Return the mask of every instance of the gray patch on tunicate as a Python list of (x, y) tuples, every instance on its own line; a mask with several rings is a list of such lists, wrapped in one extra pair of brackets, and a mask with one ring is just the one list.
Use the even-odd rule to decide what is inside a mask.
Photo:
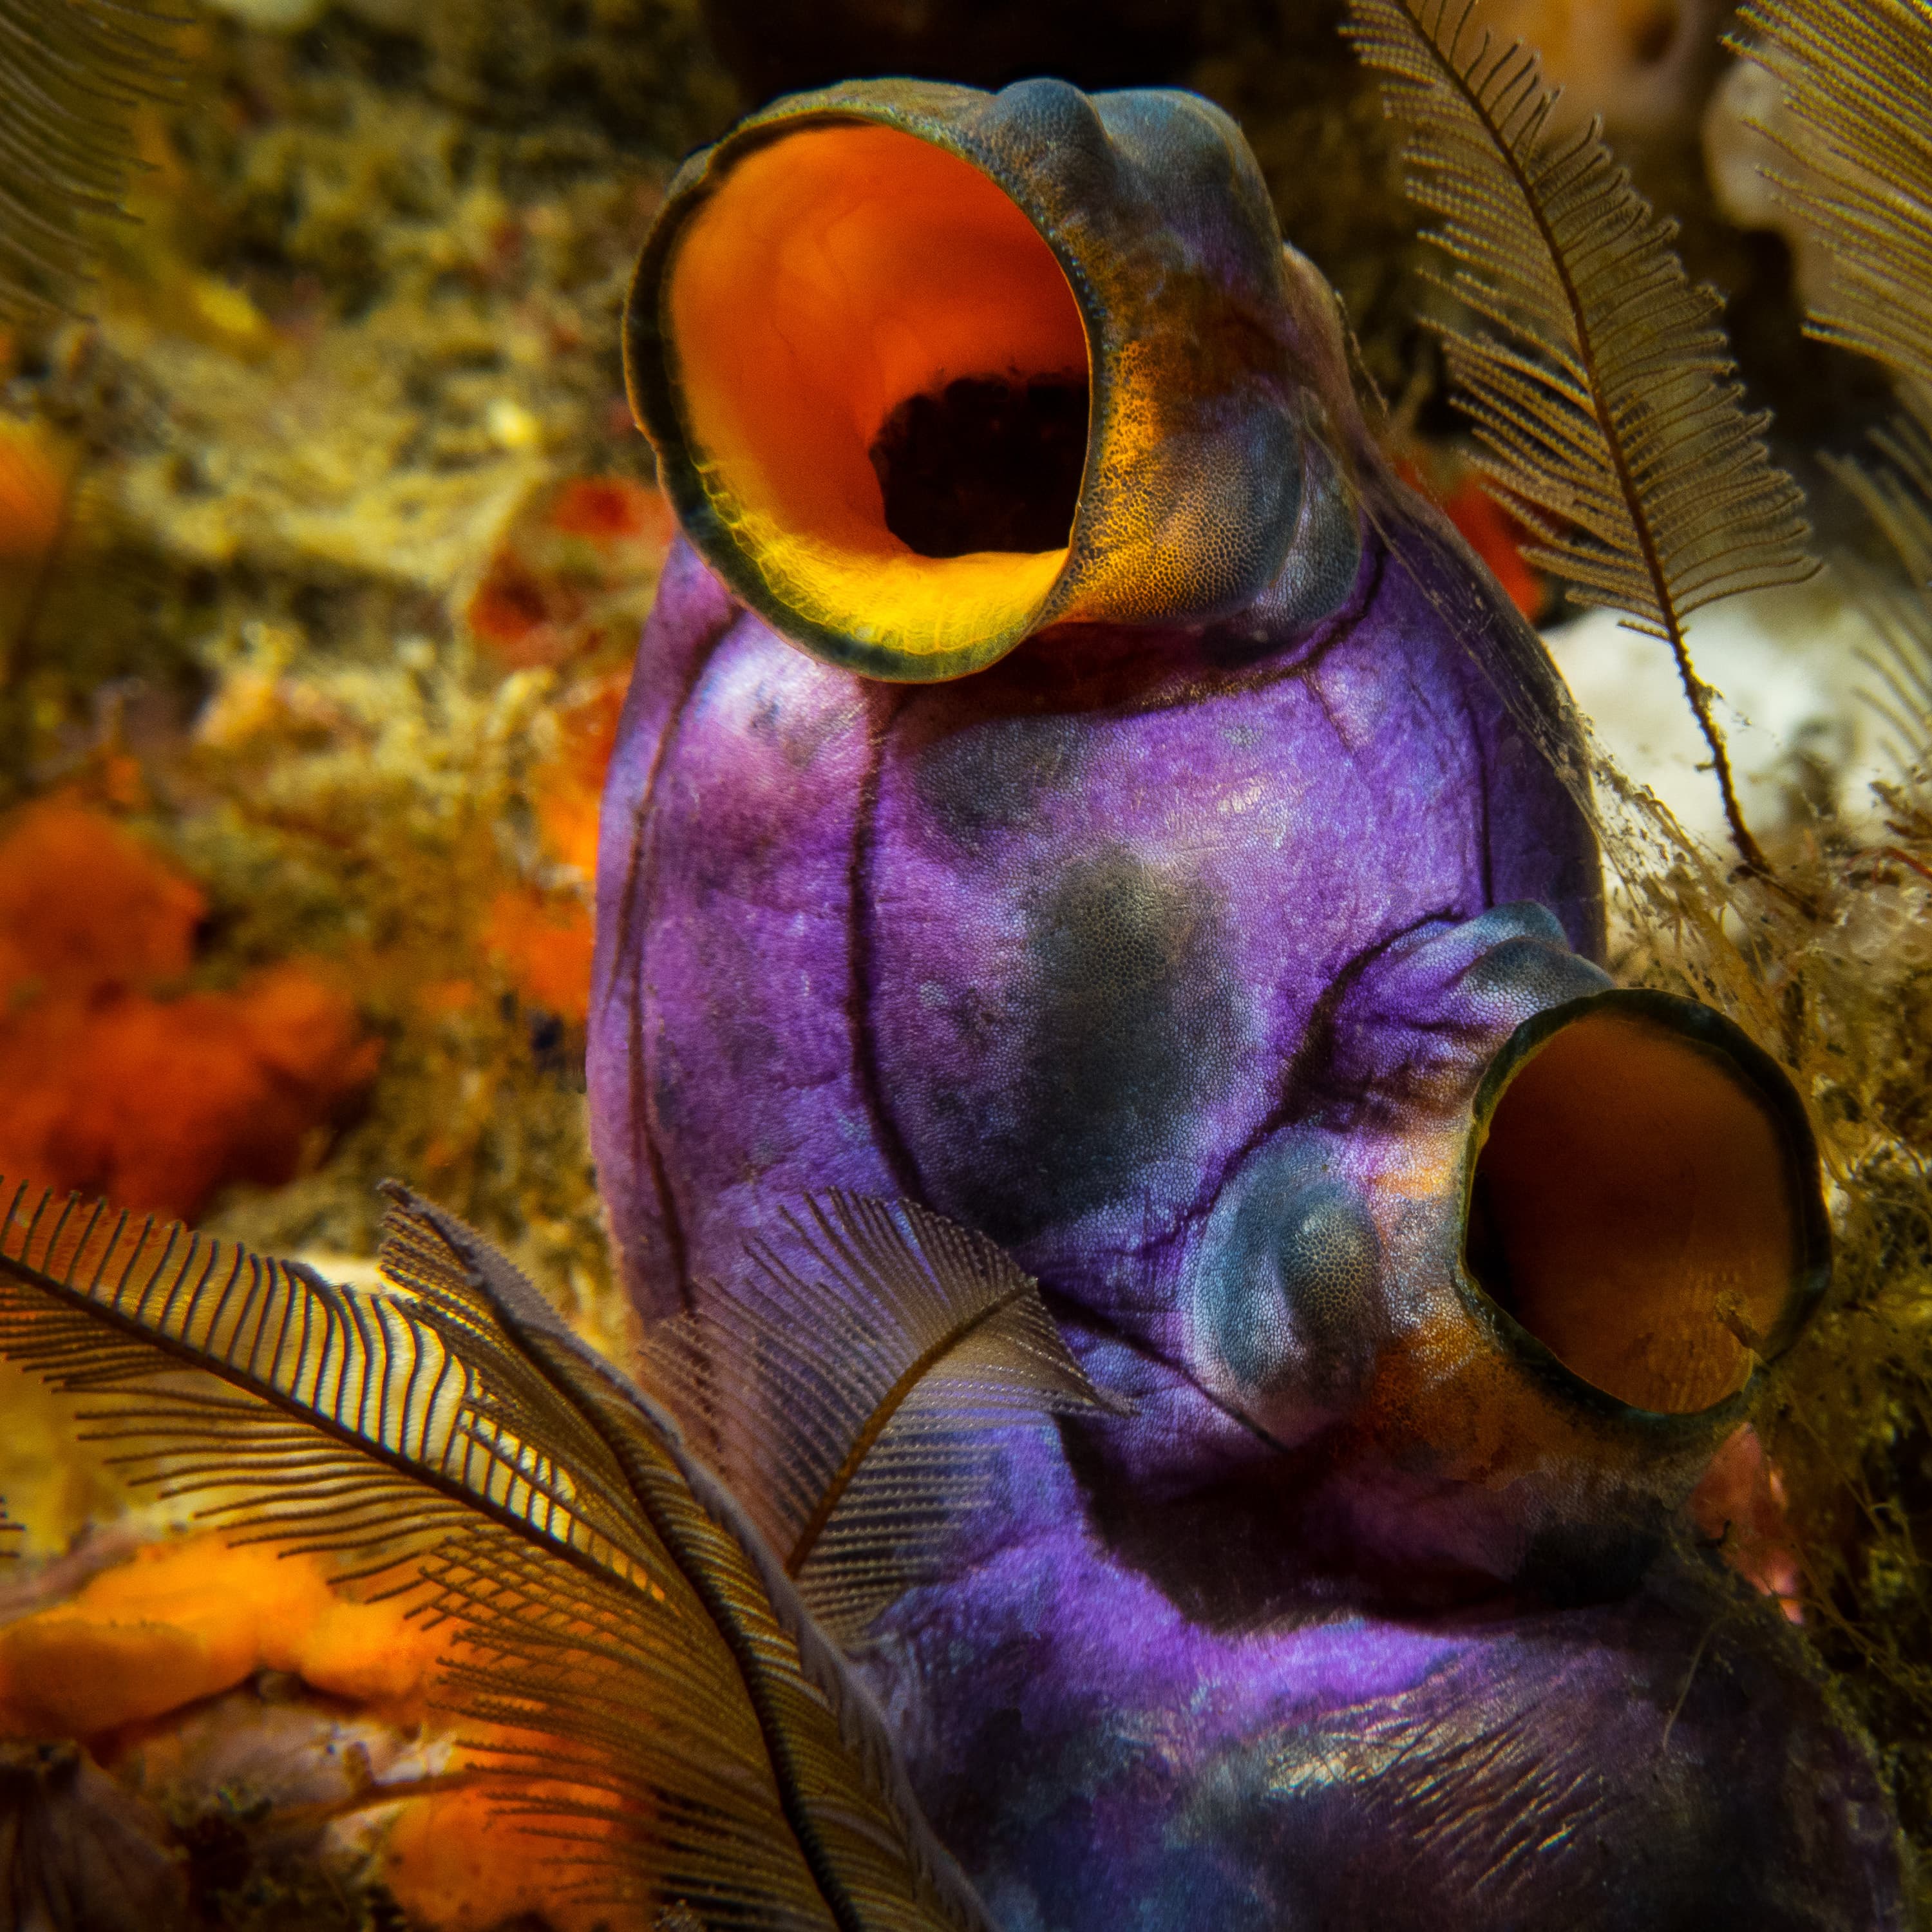
[(1239, 657), (1231, 646), (1244, 641), (1251, 654), (1278, 648), (1338, 610), (1347, 602), (1360, 575), (1363, 551), (1361, 527), (1351, 486), (1321, 439), (1310, 433), (1301, 438), (1302, 488), (1294, 537), (1280, 573), (1248, 609), (1214, 634), (1218, 656)]
[(1010, 1244), (1132, 1193), (1144, 1167), (1185, 1145), (1201, 1110), (1226, 1089), (1248, 1024), (1246, 996), (1229, 968), (1220, 897), (1198, 879), (1112, 844), (1066, 863), (1028, 910), (1028, 970), (1011, 992), (1007, 1023), (1019, 1033), (1018, 1065), (1006, 1091), (986, 1096), (986, 1130), (969, 1153), (963, 1148), (952, 1189), (966, 1218)]
[(1298, 1388), (1320, 1402), (1336, 1400), (1358, 1383), (1372, 1360), (1377, 1330), (1376, 1288), (1382, 1256), (1379, 1234), (1364, 1202), (1345, 1180), (1321, 1174), (1294, 1150), (1263, 1154), (1249, 1174), (1239, 1179), (1232, 1210), (1218, 1212), (1198, 1266), (1193, 1298), (1205, 1340), (1239, 1388), (1260, 1395)]
[(970, 851), (979, 852), (992, 836), (1028, 825), (1037, 819), (1047, 796), (1078, 790), (1090, 736), (1064, 716), (986, 718), (949, 732), (920, 748), (910, 760), (914, 786), (921, 806), (953, 842)]

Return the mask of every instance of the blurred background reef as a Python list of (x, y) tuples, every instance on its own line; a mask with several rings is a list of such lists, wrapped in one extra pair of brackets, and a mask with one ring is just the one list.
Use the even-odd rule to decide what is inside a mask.
[[(173, 0), (151, 92), (125, 114), (140, 163), (121, 218), (85, 218), (102, 268), (74, 314), (0, 310), (0, 1172), (190, 1219), (355, 1279), (375, 1246), (378, 1179), (399, 1174), (502, 1243), (594, 1340), (623, 1347), (584, 1133), (582, 1065), (598, 796), (637, 639), (672, 526), (621, 390), (617, 322), (635, 250), (678, 159), (771, 94), (852, 76), (908, 71), (990, 86), (1044, 70), (1087, 86), (1190, 85), (1241, 120), (1292, 238), (1339, 290), (1394, 453), (1447, 504), (1524, 608), (1552, 628), (1564, 619), (1474, 480), (1440, 377), (1417, 228), (1375, 86), (1337, 36), (1332, 0)], [(1754, 829), (1804, 898), (1804, 916), (1666, 842), (1647, 875), (1623, 878), (1620, 970), (1719, 999), (1794, 1066), (1823, 1124), (1846, 1250), (1836, 1296), (1761, 1423), (1708, 1510), (1743, 1569), (1786, 1598), (1885, 1754), (1910, 1833), (1932, 1844), (1932, 1593), (1919, 1548), (1932, 1523), (1932, 972), (1924, 926), (1932, 817), (1890, 751), (1843, 573), (1700, 630), (1703, 672), (1727, 693)], [(1807, 488), (1823, 550), (1850, 568), (1883, 566), (1832, 462), (1858, 449), (1889, 397), (1870, 367), (1802, 334), (1805, 262), (1762, 189), (1760, 79), (1722, 50), (1719, 0), (1487, 0), (1497, 30), (1540, 46), (1576, 117), (1596, 113), (1652, 202), (1677, 218), (1690, 272), (1717, 285), (1753, 401), (1775, 410), (1774, 450)], [(80, 1580), (145, 1532), (103, 1460), (58, 1444), (44, 1399), (9, 1372), (0, 1482), (30, 1558), (0, 1616)], [(1606, 746), (1700, 833), (1712, 806), (1662, 649), (1594, 617), (1552, 630), (1553, 646)], [(205, 1885), (286, 1926), (421, 1923), (482, 1930), (502, 1880), (416, 1877), (416, 1918), (387, 1888), (300, 1902), (234, 1851), (216, 1818)], [(260, 1726), (324, 1683), (393, 1719), (421, 1703), (423, 1657), (372, 1690), (351, 1664), (281, 1655), (238, 1639)], [(198, 1819), (253, 1803), (239, 1772)]]

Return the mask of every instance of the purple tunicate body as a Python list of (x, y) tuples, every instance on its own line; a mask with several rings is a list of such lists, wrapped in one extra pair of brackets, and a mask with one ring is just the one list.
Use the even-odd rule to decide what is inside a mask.
[[(920, 1199), (1004, 1242), (1028, 1268), (1084, 1303), (1131, 1302), (1148, 1268), (1204, 1220), (1231, 1167), (1293, 1108), (1292, 1072), (1319, 1004), (1354, 963), (1410, 928), (1524, 899), (1549, 905), (1586, 956), (1601, 944), (1594, 842), (1556, 772), (1510, 718), (1484, 638), (1454, 635), (1421, 582), (1371, 533), (1352, 588), (1334, 615), (1261, 646), (1239, 625), (1180, 632), (1077, 627), (1042, 635), (986, 674), (937, 687), (881, 685), (806, 658), (729, 598), (686, 548), (674, 553), (644, 642), (604, 797), (591, 1063), (596, 1154), (628, 1288), (647, 1318), (687, 1307), (703, 1277), (726, 1273), (778, 1203), (829, 1186)], [(1500, 632), (1517, 626), (1513, 613), (1477, 604)], [(1456, 554), (1438, 537), (1424, 562)]]
[[(1892, 1816), (1866, 1752), (1835, 1723), (1785, 1631), (1720, 1572), (1660, 1550), (1661, 1513), (1621, 1506), (1622, 1448), (1594, 1474), (1485, 1485), (1376, 1419), (1390, 1403), (1373, 1364), (1403, 1335), (1432, 1333), (1458, 1202), (1441, 1176), (1480, 1070), (1522, 1017), (1603, 986), (1593, 847), (1577, 807), (1503, 696), (1516, 622), (1438, 528), (1418, 520), (1405, 557), (1366, 524), (1356, 580), (1334, 614), (1257, 646), (1250, 626), (1049, 633), (978, 677), (935, 688), (884, 686), (807, 658), (730, 599), (688, 549), (674, 555), (644, 643), (606, 800), (590, 1078), (598, 1167), (629, 1289), (647, 1319), (692, 1306), (788, 1202), (829, 1186), (916, 1198), (1000, 1239), (1039, 1276), (1095, 1378), (1137, 1399), (1136, 1419), (1088, 1420), (1016, 1443), (1007, 1493), (944, 1576), (890, 1614), (868, 1654), (927, 1810), (1012, 1932), (1177, 1927), (1691, 1928), (1748, 1914), (1759, 1928), (1901, 1924)], [(1227, 1333), (1270, 1333), (1250, 1311), (1244, 1204), (1259, 1198), (1294, 1331), (1260, 1364), (1237, 1360)], [(1343, 1310), (1294, 1292), (1294, 1241), (1358, 1263)], [(1453, 630), (1442, 614), (1474, 609), (1491, 628)]]
[[(625, 1286), (646, 1323), (698, 1307), (802, 1198), (832, 1189), (918, 1202), (1000, 1241), (1033, 1274), (1094, 1382), (1132, 1407), (1013, 1431), (998, 1490), (861, 1648), (924, 1808), (1008, 1931), (1680, 1932), (1733, 1923), (1772, 1932), (1904, 1924), (1895, 1821), (1866, 1746), (1833, 1710), (1793, 1633), (1686, 1534), (1682, 1506), (1716, 1444), (1746, 1416), (1750, 1376), (1816, 1305), (1828, 1250), (1808, 1130), (1787, 1078), (1728, 1024), (1689, 1002), (1611, 988), (1577, 734), (1540, 645), (1454, 531), (1394, 481), (1354, 406), (1333, 302), (1276, 233), (1258, 173), (1231, 122), (1190, 96), (1079, 94), (1040, 81), (996, 95), (890, 82), (780, 104), (687, 166), (646, 249), (628, 320), (632, 381), (685, 524), (644, 637), (604, 801), (589, 1062), (593, 1145)], [(765, 245), (707, 256), (732, 219), (762, 220), (736, 170), (862, 124), (938, 146), (1012, 196), (1065, 274), (1089, 343), (1090, 440), (1064, 563), (1038, 608), (1110, 620), (1047, 623), (1013, 648), (991, 620), (954, 653), (942, 597), (872, 625), (863, 556), (904, 584), (911, 552), (828, 520), (794, 544), (770, 465), (795, 450), (796, 388), (758, 372), (783, 434), (728, 427), (729, 307), (701, 309), (715, 340), (680, 335), (680, 302), (721, 259), (762, 266)], [(1537, 1333), (1478, 1160), (1504, 1088), (1557, 1040), (1633, 1040), (1688, 1096), (1720, 1086), (1767, 1154), (1766, 1214), (1789, 1216), (1790, 1261), (1749, 1323), (1686, 1269), (1696, 1321), (1585, 1306), (1564, 1346), (1649, 1348), (1643, 1376), (1617, 1395)], [(861, 344), (904, 339), (890, 274), (871, 310), (836, 311)], [(814, 260), (864, 196), (842, 176), (824, 225), (772, 233)], [(1652, 1179), (1700, 1156), (1663, 1118)], [(1678, 1234), (1634, 1196), (1630, 1239)], [(1531, 1221), (1569, 1180), (1558, 1162), (1531, 1189)], [(814, 419), (826, 440), (851, 431), (849, 397)], [(1706, 1350), (1716, 1380), (1677, 1360), (1680, 1333)]]
[(1448, 1615), (1330, 1607), (1317, 1618), (1258, 1613), (1251, 1587), (1216, 1588), (1215, 1568), (1246, 1564), (1250, 1548), (1205, 1508), (1164, 1565), (1093, 1529), (1092, 1496), (1046, 1446), (1017, 1452), (1000, 1544), (901, 1605), (864, 1659), (892, 1717), (926, 1810), (1006, 1932), (1689, 1932), (1727, 1926), (1821, 1932), (1907, 1926), (1898, 1876), (1895, 1820), (1866, 1750), (1846, 1732), (1784, 1630), (1723, 1581), (1666, 1558), (1636, 1591), (1580, 1605), (1503, 1598)]

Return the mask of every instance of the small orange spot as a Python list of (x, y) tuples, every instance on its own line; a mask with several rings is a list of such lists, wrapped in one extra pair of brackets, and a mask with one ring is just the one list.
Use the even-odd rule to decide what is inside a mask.
[(463, 614), (471, 633), (514, 669), (561, 664), (603, 644), (621, 642), (626, 649), (643, 615), (644, 594), (654, 580), (674, 532), (674, 519), (661, 492), (620, 477), (578, 478), (531, 499), (498, 543)]
[(1548, 595), (1544, 580), (1524, 558), (1521, 546), (1526, 532), (1487, 492), (1477, 474), (1438, 459), (1424, 465), (1412, 454), (1399, 458), (1395, 467), (1404, 482), (1437, 503), (1490, 570), (1520, 612), (1534, 622), (1546, 608)]
[(483, 580), (472, 597), (465, 614), (470, 628), (477, 637), (502, 650), (514, 650), (526, 646), (532, 632), (550, 624), (550, 612), (544, 586), (512, 558), (499, 554), (493, 560)]
[(575, 782), (579, 775), (574, 774), (572, 782), (556, 782), (540, 792), (536, 806), (547, 847), (587, 879), (594, 878), (599, 825), (600, 799), (594, 784)]
[(506, 966), (520, 992), (533, 1004), (565, 1018), (581, 1022), (587, 1017), (594, 934), (589, 908), (574, 900), (553, 898), (530, 887), (500, 892), (492, 903), (484, 931), (486, 949)]
[(546, 844), (556, 856), (570, 865), (588, 882), (596, 874), (602, 792), (606, 772), (615, 747), (627, 687), (624, 680), (608, 680), (558, 713), (560, 746), (537, 776), (536, 807)]
[(602, 541), (634, 538), (648, 540), (661, 548), (668, 544), (674, 524), (668, 504), (661, 492), (622, 478), (576, 478), (564, 485), (550, 508), (549, 520), (553, 527), (562, 532)]
[(434, 1018), (467, 1010), (475, 1004), (478, 992), (473, 982), (467, 980), (454, 979), (430, 982), (416, 989), (416, 1004), (426, 1016)]
[[(624, 679), (602, 680), (558, 712), (559, 749), (535, 775), (533, 804), (547, 852), (572, 868), (587, 886), (596, 874), (602, 788), (620, 726), (626, 686)], [(526, 885), (501, 892), (492, 903), (484, 930), (485, 948), (506, 966), (519, 991), (532, 1003), (563, 1018), (580, 1021), (587, 1016), (593, 931), (590, 908), (571, 892), (546, 892)]]
[(1700, 1534), (1720, 1546), (1719, 1553), (1725, 1563), (1762, 1594), (1774, 1598), (1788, 1621), (1802, 1623), (1802, 1577), (1795, 1538), (1790, 1523), (1784, 1480), (1754, 1430), (1747, 1424), (1722, 1444), (1690, 1499), (1690, 1510)]
[(124, 752), (111, 752), (102, 759), (97, 777), (101, 794), (108, 802), (123, 810), (136, 811), (147, 802), (148, 795), (144, 775), (138, 760)]
[(51, 433), (38, 424), (0, 419), (0, 559), (37, 560), (45, 556), (58, 539), (64, 518), (73, 464), (71, 454)]
[(1542, 580), (1522, 557), (1518, 526), (1474, 478), (1466, 478), (1458, 486), (1445, 505), (1447, 513), (1522, 614), (1534, 621), (1545, 606), (1546, 594)]

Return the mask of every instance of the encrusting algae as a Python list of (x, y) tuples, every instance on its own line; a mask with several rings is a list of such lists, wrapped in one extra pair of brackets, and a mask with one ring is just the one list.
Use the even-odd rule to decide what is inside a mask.
[[(654, 170), (548, 106), (498, 134), (473, 133), (463, 110), (278, 41), (206, 23), (192, 32), (197, 98), (182, 110), (144, 110), (140, 226), (112, 234), (98, 326), (28, 330), (0, 353), (12, 416), (0, 425), (0, 610), (10, 814), (0, 819), (0, 919), (24, 938), (6, 952), (11, 1092), (0, 1126), (6, 1168), (196, 1216), (223, 1190), (222, 1220), (275, 1246), (364, 1255), (374, 1238), (374, 1181), (408, 1172), (509, 1238), (594, 1335), (619, 1340), (580, 1111), (596, 797), (630, 653), (669, 529), (622, 405), (615, 320)], [(499, 1798), (459, 1782), (399, 1808), (369, 1800), (373, 1771), (433, 1780), (463, 1761), (452, 1735), (423, 1729), (423, 1688), (382, 1702), (318, 1663), (322, 1626), (344, 1631), (337, 1657), (410, 1659), (424, 1680), (448, 1642), (386, 1609), (345, 1614), (316, 1564), (241, 1552), (208, 1570), (198, 1604), (280, 1619), (273, 1655), (232, 1635), (213, 1674), (179, 1677), (180, 1640), (160, 1635), (130, 1681), (215, 1700), (130, 1743), (134, 1709), (101, 1714), (187, 1853), (196, 1914), (346, 1928), (376, 1910), (442, 1932), (479, 1932), (528, 1911), (566, 1932), (593, 1924), (498, 1820)], [(8, 1371), (6, 1490), (34, 1559), (117, 1517), (158, 1534), (183, 1517), (129, 1495), (101, 1448), (60, 1447), (66, 1423)], [(536, 77), (494, 38), (548, 35), (536, 12), (478, 31), (454, 7), (429, 23), (442, 73), (475, 94)], [(164, 1630), (155, 1554), (126, 1576)], [(45, 911), (50, 896), (69, 921), (78, 976)], [(170, 1574), (200, 1575), (212, 1545), (196, 1541)], [(316, 1814), (260, 1828), (278, 1807)]]
[[(400, 10), (362, 0), (292, 37), (204, 16), (180, 36), (191, 94), (138, 110), (142, 226), (108, 234), (98, 323), (30, 324), (0, 354), (0, 640), (8, 814), (0, 820), (1, 1171), (202, 1220), (266, 1251), (361, 1257), (374, 1245), (370, 1183), (399, 1172), (502, 1241), (586, 1335), (621, 1352), (631, 1319), (613, 1283), (582, 1116), (598, 802), (636, 638), (672, 528), (616, 376), (619, 310), (634, 251), (681, 148), (722, 128), (733, 103), (684, 7), (599, 6), (580, 33), (532, 6)], [(1884, 799), (1756, 827), (1768, 876), (1733, 874), (1601, 766), (1615, 977), (1708, 1002), (1786, 1068), (1808, 1104), (1824, 1162), (1838, 1256), (1832, 1295), (1700, 1491), (1700, 1532), (1799, 1624), (1837, 1700), (1874, 1738), (1908, 1837), (1932, 1854), (1932, 779), (1906, 768)], [(601, 1922), (544, 1870), (435, 1708), (448, 1636), (330, 1582), (330, 1562), (181, 1534), (186, 1512), (124, 1491), (100, 1447), (56, 1447), (64, 1410), (6, 1372), (1, 1477), (35, 1567), (83, 1534), (60, 1594), (0, 1628), (0, 1729), (16, 1738), (71, 1738), (159, 1809), (200, 1924), (408, 1925), (482, 1932), (524, 1914), (562, 1932)], [(1414, 314), (1414, 225), (1396, 196), (1373, 90), (1357, 82), (1251, 128), (1289, 228), (1337, 282), (1424, 474), (1456, 506), (1467, 476)], [(1600, 95), (1645, 134), (1648, 48), (1695, 116), (1702, 80), (1690, 6), (1616, 8), (1619, 58)], [(1263, 104), (1311, 53), (1291, 30), (1214, 21), (1199, 74)], [(1550, 595), (1496, 512), (1472, 505), (1458, 518), (1526, 610)], [(454, 1780), (406, 1802), (376, 1791), (390, 1779)], [(649, 107), (621, 98), (616, 51)]]
[[(16, 441), (28, 451), (11, 559), (0, 559), (0, 622), (8, 648), (7, 782), (16, 797), (56, 785), (152, 838), (207, 902), (194, 974), (223, 992), (298, 956), (352, 988), (360, 1029), (382, 1052), (382, 1071), (333, 1164), (245, 1210), (277, 1244), (364, 1251), (374, 1225), (366, 1184), (393, 1171), (430, 1173), (483, 1220), (534, 1240), (592, 1303), (604, 1274), (572, 1068), (588, 946), (588, 847), (602, 741), (668, 532), (615, 372), (616, 310), (660, 163), (582, 122), (572, 89), (593, 52), (548, 43), (537, 16), (503, 9), (487, 28), (454, 7), (421, 13), (426, 67), (394, 67), (394, 29), (344, 20), (310, 43), (198, 20), (182, 42), (195, 78), (188, 101), (142, 112), (136, 225), (109, 232), (98, 325), (42, 329), (12, 351)], [(606, 81), (629, 61), (680, 78), (666, 97), (674, 145), (707, 94), (679, 16), (611, 8), (598, 18)]]

